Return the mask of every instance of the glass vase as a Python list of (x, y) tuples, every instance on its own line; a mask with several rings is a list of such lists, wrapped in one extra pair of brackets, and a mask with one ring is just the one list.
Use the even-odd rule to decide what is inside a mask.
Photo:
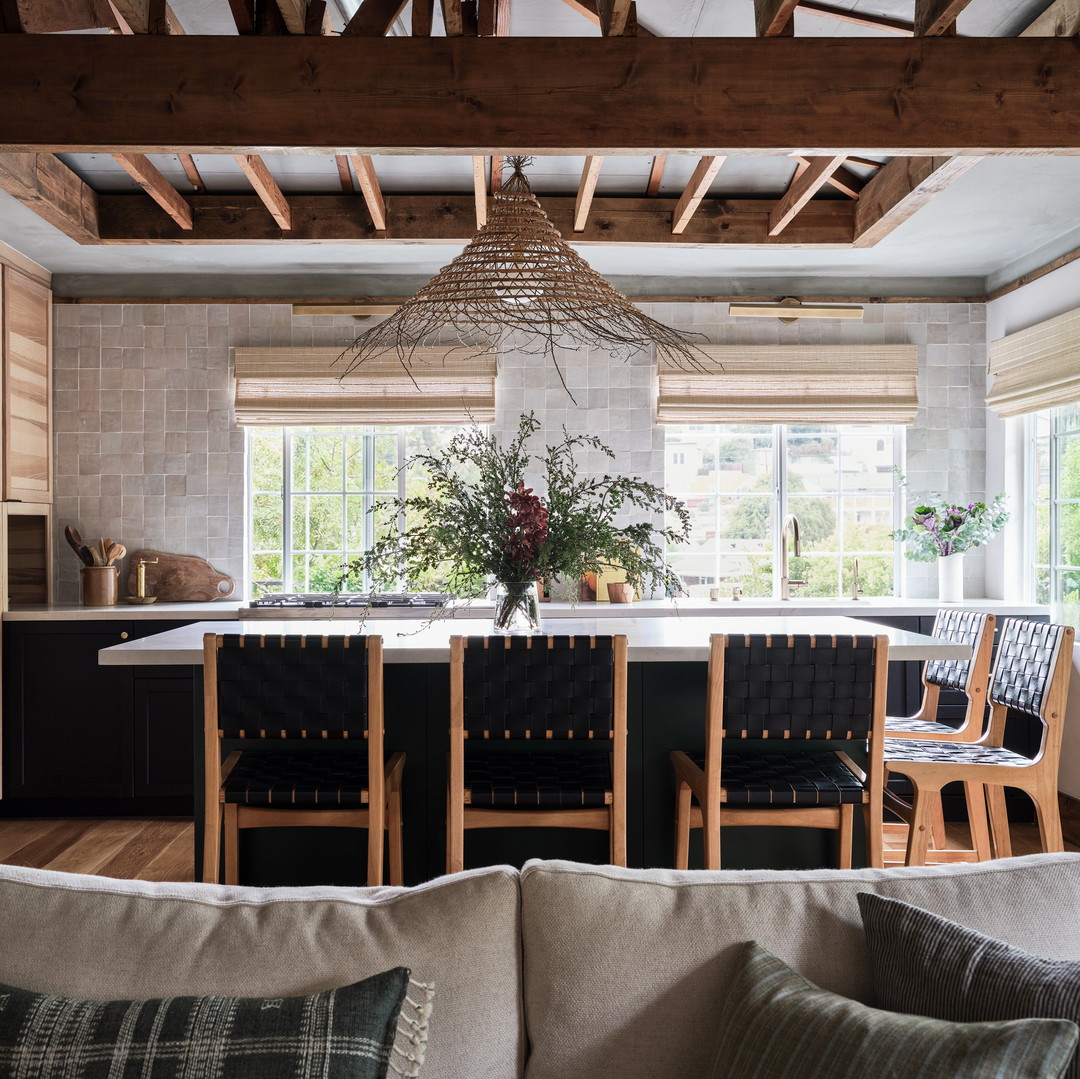
[(537, 582), (533, 581), (498, 582), (495, 591), (495, 607), (493, 623), (493, 634), (537, 634), (542, 633)]

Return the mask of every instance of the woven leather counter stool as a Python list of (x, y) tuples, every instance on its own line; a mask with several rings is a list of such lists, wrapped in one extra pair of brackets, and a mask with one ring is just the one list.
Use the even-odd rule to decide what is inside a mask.
[[(855, 805), (864, 809), (870, 867), (882, 865), (882, 757), (888, 645), (886, 636), (844, 636), (715, 634), (710, 638), (704, 756), (693, 757), (680, 749), (670, 754), (676, 775), (675, 868), (687, 869), (690, 828), (703, 828), (705, 869), (720, 869), (721, 826), (790, 826), (832, 829), (839, 831), (839, 867), (851, 866)], [(842, 750), (797, 753), (775, 750), (728, 752), (723, 747), (728, 739), (785, 742), (813, 739), (841, 740), (868, 747), (865, 772)]]
[[(626, 865), (626, 637), (587, 636), (450, 637), (451, 713), (447, 834), (447, 871), (463, 870), (465, 829), (520, 826), (607, 829), (611, 864)], [(500, 753), (477, 743), (573, 741), (574, 749), (568, 752), (522, 750), (517, 754)]]
[[(224, 822), (225, 883), (238, 883), (239, 830), (264, 827), (347, 827), (367, 829), (367, 885), (383, 882), (383, 836), (389, 831), (390, 884), (402, 884), (401, 781), (405, 755), (397, 753), (384, 763), (382, 638), (377, 636), (209, 635), (204, 636), (205, 823), (203, 881), (218, 880), (221, 830)], [(253, 749), (233, 750), (222, 764), (222, 740), (253, 742)], [(286, 751), (267, 746), (284, 740), (319, 744)]]
[[(886, 771), (907, 775), (914, 788), (914, 799), (909, 805), (891, 791), (885, 791), (886, 806), (909, 824), (905, 865), (923, 865), (928, 860), (956, 860), (957, 854), (982, 860), (992, 854), (985, 841), (976, 836), (974, 852), (929, 851), (929, 829), (942, 786), (954, 780), (986, 787), (994, 856), (1009, 857), (1011, 846), (1003, 787), (1023, 789), (1035, 803), (1043, 851), (1051, 852), (1064, 850), (1058, 803), (1057, 782), (1065, 709), (1072, 666), (1074, 629), (1015, 617), (1003, 620), (988, 696), (991, 708), (988, 730), (977, 743), (965, 743), (887, 738), (884, 753)], [(1006, 718), (1010, 708), (1038, 719), (1042, 725), (1041, 745), (1033, 759), (1003, 748)]]
[[(911, 717), (886, 717), (886, 736), (907, 739), (929, 739), (951, 742), (976, 742), (983, 736), (987, 714), (986, 701), (996, 620), (993, 614), (951, 608), (938, 610), (930, 635), (966, 644), (973, 650), (969, 659), (936, 659), (925, 661), (922, 673), (923, 695), (919, 711)], [(984, 791), (980, 784), (964, 785), (967, 814), (976, 849), (988, 842)], [(962, 722), (956, 727), (937, 721), (941, 689), (963, 692), (968, 700)], [(946, 850), (944, 817), (940, 804), (933, 813), (931, 831), (934, 848)], [(885, 824), (886, 831), (906, 829), (902, 824)]]

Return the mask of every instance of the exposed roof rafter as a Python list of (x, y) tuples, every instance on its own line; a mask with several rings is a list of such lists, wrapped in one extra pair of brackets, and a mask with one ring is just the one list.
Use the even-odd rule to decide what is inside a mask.
[(955, 32), (955, 26), (958, 15), (966, 8), (970, 0), (916, 0), (914, 30), (915, 36), (938, 36)]
[(257, 155), (235, 155), (235, 160), (247, 177), (263, 205), (281, 229), (292, 230), (292, 218), (289, 203), (269, 171), (262, 158)]
[(707, 194), (713, 180), (726, 160), (724, 156), (706, 156), (699, 161), (676, 206), (672, 216), (671, 231), (674, 236), (684, 232), (690, 220)]
[(584, 230), (604, 158), (596, 156), (588, 156), (585, 161), (576, 198), (573, 228), (574, 233), (579, 233)]
[(770, 215), (769, 228), (769, 236), (775, 236), (780, 234), (844, 162), (846, 155), (836, 155), (828, 157), (811, 158), (804, 168), (798, 168), (787, 191)]
[(386, 231), (386, 214), (385, 205), (372, 158), (366, 155), (354, 155), (351, 159), (364, 200), (375, 228), (380, 231)]
[(113, 157), (181, 228), (188, 230), (193, 229), (192, 208), (161, 173), (145, 156), (136, 154), (118, 154)]

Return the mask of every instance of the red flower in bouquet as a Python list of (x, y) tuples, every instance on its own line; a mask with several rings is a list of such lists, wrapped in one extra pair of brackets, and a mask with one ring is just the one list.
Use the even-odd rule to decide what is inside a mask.
[(507, 563), (515, 570), (520, 579), (535, 578), (540, 579), (542, 575), (536, 568), (536, 563), (541, 547), (548, 538), (548, 512), (531, 488), (525, 488), (523, 480), (518, 482), (517, 489), (506, 494), (508, 536), (503, 548), (503, 553)]

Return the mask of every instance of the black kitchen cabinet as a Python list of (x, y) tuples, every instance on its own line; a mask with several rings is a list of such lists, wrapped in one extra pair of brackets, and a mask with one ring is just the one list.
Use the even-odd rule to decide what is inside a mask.
[(158, 633), (187, 623), (173, 620), (6, 622), (3, 628), (3, 781), (0, 816), (27, 816), (54, 813), (71, 816), (155, 813), (191, 814), (193, 795), (193, 682), (189, 668), (99, 666), (99, 649)]

